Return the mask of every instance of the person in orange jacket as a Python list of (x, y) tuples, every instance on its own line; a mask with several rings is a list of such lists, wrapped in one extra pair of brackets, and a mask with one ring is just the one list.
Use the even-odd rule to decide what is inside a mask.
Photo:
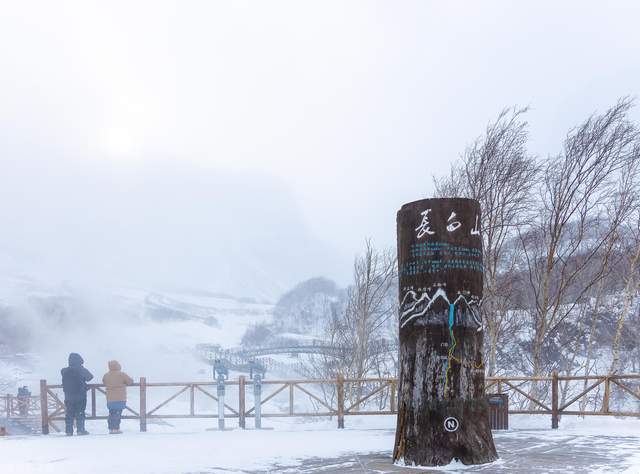
[(133, 380), (129, 375), (122, 371), (119, 362), (115, 360), (108, 361), (109, 371), (103, 377), (103, 383), (106, 387), (107, 405), (109, 411), (108, 422), (108, 426), (110, 434), (120, 434), (120, 424), (122, 412), (126, 406), (126, 385), (133, 385)]

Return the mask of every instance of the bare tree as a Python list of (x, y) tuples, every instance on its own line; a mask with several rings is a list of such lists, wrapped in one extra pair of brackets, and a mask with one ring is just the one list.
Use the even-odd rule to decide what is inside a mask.
[(539, 376), (545, 368), (544, 348), (549, 339), (602, 278), (606, 270), (602, 263), (602, 253), (627, 217), (622, 213), (607, 218), (608, 197), (616, 192), (616, 178), (633, 157), (638, 134), (634, 124), (626, 118), (633, 101), (623, 99), (603, 114), (590, 116), (583, 124), (569, 132), (561, 155), (547, 160), (544, 166), (544, 179), (539, 190), (541, 198), (537, 216), (520, 233), (530, 289), (533, 299), (531, 306), (533, 340), (531, 350), (532, 373)]
[(370, 350), (373, 340), (394, 316), (395, 303), (396, 263), (395, 253), (389, 250), (381, 252), (375, 249), (370, 240), (366, 240), (364, 254), (356, 258), (354, 265), (354, 282), (347, 292), (347, 302), (342, 321), (344, 331), (340, 333), (344, 344), (353, 348), (348, 369), (351, 376), (358, 378), (365, 376), (372, 368), (371, 363)]
[(512, 305), (513, 283), (519, 252), (512, 244), (517, 234), (516, 229), (524, 223), (531, 214), (532, 190), (538, 181), (539, 169), (534, 159), (527, 153), (528, 124), (524, 119), (527, 108), (515, 108), (502, 110), (495, 122), (489, 124), (484, 134), (468, 147), (459, 162), (452, 166), (450, 175), (442, 179), (434, 179), (437, 197), (466, 197), (478, 200), (481, 204), (482, 218), (484, 264), (485, 272), (482, 310), (486, 333), (485, 337), (488, 366), (487, 375), (495, 375), (497, 368), (497, 357), (498, 347), (505, 330), (513, 323), (511, 310)]
[[(487, 373), (496, 375), (499, 354), (503, 370), (529, 370), (536, 376), (555, 368), (571, 375), (583, 371), (588, 376), (596, 367), (613, 372), (640, 365), (637, 346), (629, 334), (637, 329), (632, 324), (639, 317), (637, 308), (640, 291), (640, 228), (639, 191), (640, 145), (638, 127), (627, 117), (634, 101), (624, 97), (602, 114), (594, 114), (566, 135), (562, 152), (539, 163), (526, 154), (527, 127), (523, 117), (526, 109), (512, 109), (503, 112), (465, 152), (446, 177), (435, 180), (436, 197), (457, 196), (475, 198), (481, 202), (483, 214), (485, 282), (483, 308)], [(567, 384), (561, 388), (563, 400), (578, 387)], [(602, 365), (603, 343), (613, 358)], [(517, 358), (500, 349), (503, 345), (511, 350), (522, 348)], [(532, 396), (537, 397), (540, 387), (534, 384)]]
[[(347, 291), (344, 310), (336, 314), (331, 329), (331, 336), (337, 345), (345, 349), (346, 356), (339, 370), (348, 377), (358, 379), (388, 369), (381, 368), (380, 340), (386, 338), (395, 333), (395, 327), (391, 330), (397, 311), (396, 282), (396, 259), (395, 252), (390, 250), (380, 251), (375, 249), (370, 240), (366, 240), (364, 253), (354, 260), (354, 281)], [(360, 397), (362, 386), (357, 384), (348, 388), (347, 396), (353, 398)]]
[[(608, 219), (613, 225), (613, 232), (609, 233), (605, 243), (600, 262), (603, 276), (613, 275), (627, 281), (627, 290), (633, 284), (627, 278), (633, 278), (637, 261), (636, 257), (629, 260), (625, 242), (630, 238), (634, 239), (630, 246), (634, 247), (639, 237), (637, 232), (634, 228), (634, 223), (638, 226), (638, 208), (640, 204), (638, 192), (638, 183), (640, 160), (640, 153), (637, 146), (618, 178), (618, 189), (608, 197), (607, 211)], [(590, 322), (586, 344), (586, 360), (584, 364), (584, 375), (588, 376), (591, 372), (594, 358), (594, 348), (597, 337), (597, 324), (603, 312), (602, 302), (605, 295), (605, 278), (601, 278), (595, 288), (595, 295), (592, 299), (593, 303), (587, 305), (591, 312)], [(616, 269), (629, 267), (629, 272), (624, 271), (618, 276)], [(581, 403), (583, 409), (586, 402), (584, 398)], [(631, 249), (632, 256), (638, 252)], [(586, 379), (583, 387), (587, 387)]]
[[(559, 345), (565, 355), (564, 372), (570, 376), (582, 371), (585, 376), (589, 376), (597, 360), (594, 354), (602, 332), (598, 329), (603, 317), (609, 313), (603, 302), (608, 293), (616, 290), (616, 285), (612, 285), (612, 281), (626, 278), (626, 271), (620, 277), (618, 269), (626, 267), (629, 259), (625, 248), (630, 232), (624, 230), (630, 226), (627, 221), (637, 213), (638, 205), (638, 169), (640, 165), (640, 156), (637, 151), (633, 152), (621, 172), (617, 174), (617, 190), (603, 198), (605, 210), (604, 225), (599, 229), (601, 235), (595, 235), (603, 240), (602, 248), (593, 264), (598, 270), (595, 274), (599, 281), (588, 290), (587, 297), (577, 306), (574, 321), (578, 328), (575, 334), (564, 335)], [(583, 396), (580, 403), (580, 410), (584, 411), (589, 400), (589, 396)], [(565, 382), (562, 392), (562, 404), (568, 393), (569, 382)], [(588, 388), (588, 379), (583, 384), (583, 391)], [(582, 352), (583, 345), (586, 353)], [(578, 358), (585, 355), (584, 359)]]
[(624, 181), (621, 200), (625, 199), (633, 209), (633, 217), (626, 227), (631, 241), (631, 245), (628, 252), (623, 252), (624, 260), (623, 268), (625, 285), (623, 293), (623, 308), (617, 318), (614, 338), (612, 344), (612, 361), (608, 372), (615, 373), (620, 367), (620, 354), (622, 335), (624, 326), (640, 289), (640, 280), (638, 276), (638, 268), (640, 261), (640, 199), (637, 181), (640, 162), (640, 149), (634, 161), (630, 165), (626, 171)]
[[(302, 365), (301, 370), (304, 375), (319, 379), (334, 379), (341, 374), (350, 379), (362, 379), (368, 376), (393, 377), (397, 375), (397, 340), (398, 336), (397, 291), (397, 270), (395, 250), (377, 250), (367, 238), (363, 254), (356, 257), (354, 261), (353, 282), (339, 299), (330, 305), (330, 313), (324, 329), (324, 343), (339, 349), (336, 354), (316, 355), (309, 356), (308, 363)], [(345, 388), (345, 397), (353, 402), (361, 397), (364, 387), (363, 383), (346, 383)], [(336, 396), (335, 385), (322, 386), (325, 400), (332, 403)], [(388, 393), (382, 392), (371, 400), (383, 404)]]

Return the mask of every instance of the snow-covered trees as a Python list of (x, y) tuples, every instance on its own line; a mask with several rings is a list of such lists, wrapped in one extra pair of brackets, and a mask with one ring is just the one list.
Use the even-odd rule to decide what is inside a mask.
[(395, 337), (396, 330), (397, 300), (396, 257), (392, 250), (377, 250), (368, 239), (362, 254), (355, 258), (353, 270), (353, 284), (348, 287), (344, 304), (341, 311), (334, 313), (329, 329), (334, 343), (344, 348), (348, 356), (344, 358), (342, 370), (345, 376), (352, 378), (363, 378), (370, 374), (395, 376), (395, 367), (389, 365), (390, 353), (381, 346), (381, 341), (390, 340)]
[(327, 322), (331, 318), (332, 308), (341, 296), (342, 292), (334, 281), (321, 277), (316, 277), (303, 281), (280, 297), (274, 308), (274, 326), (281, 331), (317, 336), (321, 335)]
[[(622, 341), (629, 330), (628, 320), (636, 313), (638, 289), (638, 169), (640, 161), (638, 127), (628, 116), (634, 101), (624, 98), (603, 113), (592, 115), (566, 135), (561, 153), (542, 160), (534, 160), (527, 151), (526, 108), (504, 111), (468, 149), (446, 178), (436, 180), (436, 195), (440, 197), (457, 195), (476, 198), (482, 203), (485, 270), (485, 298), (483, 302), (486, 348), (489, 373), (494, 374), (497, 368), (508, 371), (526, 371), (538, 375), (556, 369), (568, 372), (592, 371), (594, 359), (609, 361), (597, 370), (623, 370), (621, 363)], [(521, 361), (514, 361), (507, 352), (519, 351)]]
[(450, 176), (435, 180), (436, 197), (466, 197), (479, 200), (482, 211), (481, 222), (485, 268), (482, 313), (486, 331), (485, 346), (487, 365), (487, 375), (495, 375), (497, 367), (497, 352), (503, 336), (514, 325), (513, 301), (513, 284), (517, 253), (512, 243), (518, 228), (526, 222), (531, 214), (533, 203), (532, 189), (537, 184), (538, 166), (527, 150), (526, 146), (528, 134), (527, 123), (524, 119), (527, 109), (504, 109), (496, 121), (489, 124), (484, 135), (478, 138), (468, 147), (459, 163), (453, 165)]

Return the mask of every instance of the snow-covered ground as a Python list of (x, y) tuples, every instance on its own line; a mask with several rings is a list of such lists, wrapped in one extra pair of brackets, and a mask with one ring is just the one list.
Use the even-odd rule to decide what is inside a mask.
[[(59, 383), (59, 369), (65, 365), (68, 352), (80, 351), (99, 382), (109, 359), (117, 358), (134, 378), (145, 376), (148, 382), (189, 381), (211, 381), (210, 368), (199, 359), (194, 349), (197, 343), (219, 344), (223, 348), (236, 347), (247, 328), (253, 324), (271, 321), (273, 306), (267, 303), (210, 294), (171, 291), (161, 292), (127, 288), (112, 288), (95, 294), (72, 288), (29, 287), (23, 291), (29, 298), (16, 299), (12, 293), (0, 294), (0, 304), (26, 309), (15, 322), (29, 328), (32, 347), (38, 350), (0, 361), (0, 374), (20, 385), (28, 384), (35, 394), (38, 390), (38, 379), (45, 378), (51, 383)], [(233, 429), (221, 432), (215, 430), (216, 420), (169, 420), (166, 424), (150, 423), (148, 433), (139, 433), (136, 421), (124, 420), (124, 435), (108, 436), (105, 421), (87, 422), (91, 436), (69, 438), (59, 434), (32, 437), (12, 436), (0, 438), (0, 473), (97, 473), (136, 473), (309, 472), (398, 472), (401, 468), (391, 465), (390, 457), (394, 439), (395, 416), (346, 417), (346, 430), (336, 430), (336, 420), (264, 419), (262, 431)], [(501, 460), (491, 465), (471, 468), (448, 466), (449, 471), (546, 473), (551, 472), (579, 472), (640, 474), (640, 420), (593, 417), (584, 419), (563, 416), (559, 430), (550, 430), (550, 418), (545, 416), (513, 416), (509, 432), (495, 432), (495, 438)], [(50, 305), (70, 305), (65, 318), (45, 318), (26, 304), (35, 296)], [(184, 393), (163, 409), (160, 414), (188, 412), (188, 393)], [(288, 394), (283, 392), (269, 402), (268, 412), (287, 412)], [(156, 387), (148, 392), (149, 407), (172, 395), (176, 388), (161, 390)], [(197, 413), (215, 413), (215, 403), (197, 393)], [(273, 359), (283, 365), (294, 362), (288, 355), (276, 355)], [(131, 388), (130, 400), (136, 410), (137, 391)], [(228, 398), (237, 401), (236, 388), (229, 387)], [(104, 414), (104, 400), (98, 399), (98, 414)], [(296, 397), (296, 409), (303, 402), (305, 397)], [(252, 395), (249, 389), (246, 402), (252, 404)], [(228, 426), (237, 427), (237, 420), (230, 420)], [(280, 374), (270, 372), (269, 379)]]
[[(258, 472), (397, 472), (404, 471), (389, 462), (394, 439), (395, 416), (367, 417), (347, 417), (345, 430), (337, 430), (334, 420), (313, 421), (303, 420), (264, 420), (263, 425), (269, 428), (261, 431), (233, 429), (222, 432), (212, 429), (216, 420), (177, 422), (171, 420), (171, 425), (150, 425), (148, 433), (138, 433), (135, 422), (123, 421), (124, 435), (107, 435), (105, 422), (89, 422), (90, 436), (68, 438), (63, 435), (0, 438), (0, 472), (21, 474), (50, 473), (58, 474), (91, 473), (99, 474), (132, 473), (140, 474)], [(576, 473), (640, 473), (640, 420), (597, 417), (582, 419), (564, 417), (559, 430), (549, 430), (547, 417), (513, 416), (512, 430), (494, 433), (501, 460), (491, 465), (475, 467), (447, 466), (446, 471), (543, 473), (547, 472)], [(417, 472), (434, 472), (430, 469)], [(409, 474), (417, 471), (406, 469)]]

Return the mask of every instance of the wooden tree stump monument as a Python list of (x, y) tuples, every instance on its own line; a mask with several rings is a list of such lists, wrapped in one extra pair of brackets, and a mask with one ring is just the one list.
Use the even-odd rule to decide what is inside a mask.
[(495, 461), (497, 457), (490, 426), (489, 407), (484, 395), (484, 370), (482, 358), (482, 323), (479, 308), (482, 298), (483, 280), (482, 239), (480, 233), (480, 206), (476, 200), (452, 198), (448, 199), (427, 199), (404, 204), (397, 215), (400, 315), (400, 363), (398, 413), (394, 461), (412, 465), (430, 466), (445, 465), (456, 459), (465, 464), (481, 464)]

